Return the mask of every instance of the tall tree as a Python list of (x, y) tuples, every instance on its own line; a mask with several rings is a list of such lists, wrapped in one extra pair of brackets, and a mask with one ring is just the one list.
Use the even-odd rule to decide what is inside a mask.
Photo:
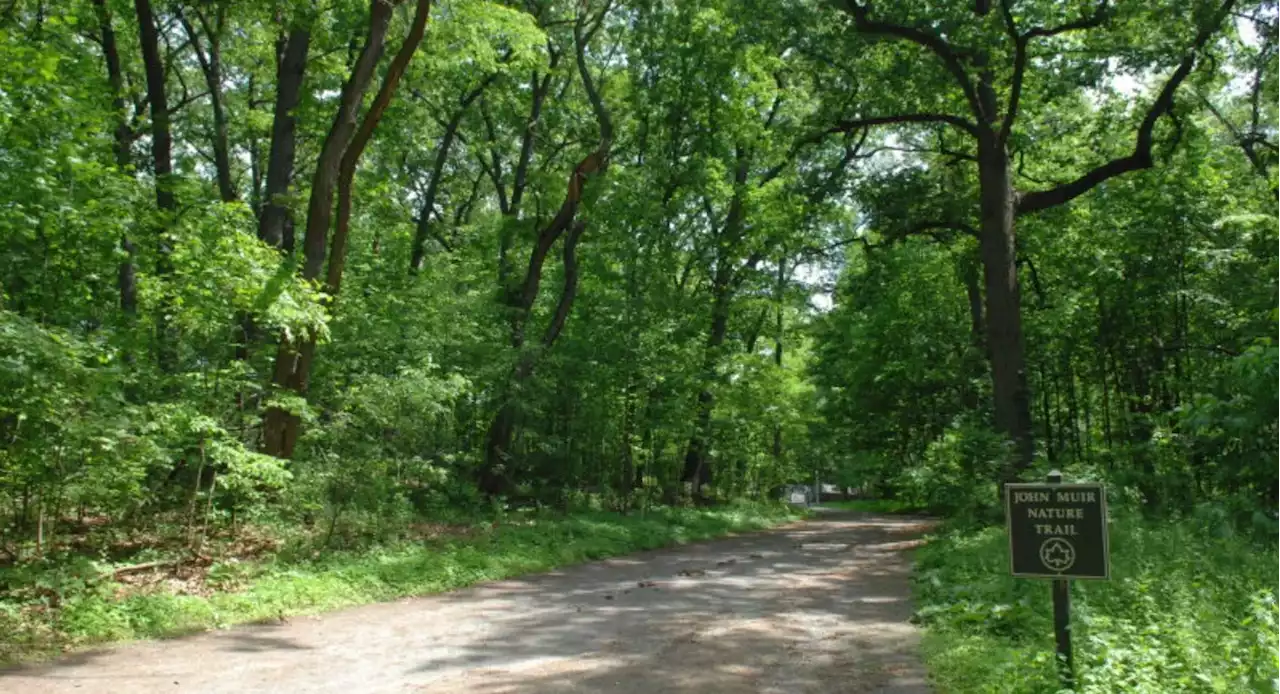
[[(150, 0), (134, 0), (139, 29), (139, 36), (146, 77), (146, 86), (151, 122), (152, 171), (154, 179), (156, 205), (159, 216), (157, 223), (158, 253), (156, 274), (167, 275), (172, 271), (172, 240), (170, 232), (177, 210), (173, 178), (171, 116), (166, 87), (166, 67), (160, 53), (160, 38)], [(162, 369), (171, 370), (176, 367), (177, 351), (176, 336), (172, 334), (167, 306), (165, 301), (157, 310), (157, 358)]]
[[(385, 0), (371, 0), (367, 35), (340, 94), (338, 109), (320, 152), (312, 180), (303, 247), (302, 276), (304, 280), (318, 280), (323, 272), (332, 218), (333, 197), (338, 181), (340, 165), (358, 125), (359, 110), (366, 90), (373, 77), (393, 15), (394, 4)], [(276, 387), (303, 394), (315, 342), (308, 336), (282, 335), (275, 360), (273, 383)], [(297, 439), (300, 418), (277, 404), (266, 411), (263, 424), (263, 449), (268, 455), (290, 458)]]
[(230, 202), (238, 199), (231, 168), (230, 147), (228, 137), (228, 122), (223, 91), (223, 73), (222, 46), (226, 23), (227, 6), (225, 2), (216, 2), (212, 8), (213, 18), (209, 18), (206, 11), (198, 7), (191, 9), (190, 13), (195, 15), (200, 26), (199, 30), (192, 24), (182, 9), (178, 8), (178, 16), (197, 59), (207, 87), (211, 106), (213, 125), (211, 140), (217, 185), (221, 201)]
[[(515, 405), (510, 394), (532, 378), (540, 352), (550, 349), (561, 334), (576, 296), (578, 279), (576, 249), (588, 223), (578, 218), (585, 188), (588, 182), (601, 178), (608, 168), (614, 137), (612, 119), (587, 62), (588, 45), (603, 26), (611, 9), (611, 0), (607, 0), (594, 13), (588, 3), (584, 3), (573, 23), (572, 47), (578, 76), (591, 107), (598, 133), (597, 145), (578, 162), (569, 176), (564, 197), (555, 215), (537, 234), (522, 281), (508, 289), (503, 299), (509, 310), (510, 345), (518, 354), (504, 397), (489, 428), (486, 440), (484, 464), (480, 473), (480, 486), (488, 495), (509, 492), (510, 443), (515, 422)], [(561, 236), (564, 274), (562, 292), (536, 349), (526, 350), (526, 329), (539, 292), (545, 260)], [(532, 148), (532, 139), (523, 142), (518, 171), (527, 166)], [(535, 114), (540, 109), (542, 96), (534, 95)], [(517, 189), (510, 204), (517, 205), (522, 187)]]
[[(357, 126), (357, 112), (381, 52), (394, 6), (386, 0), (374, 0), (370, 13), (370, 32), (352, 75), (343, 89), (342, 105), (326, 140), (311, 186), (311, 206), (307, 214), (307, 235), (303, 242), (303, 279), (317, 279), (324, 264), (335, 183), (338, 189), (338, 220), (334, 231), (324, 289), (331, 299), (337, 297), (347, 256), (347, 239), (351, 225), (351, 199), (357, 166), (394, 95), (404, 72), (424, 37), (431, 10), (431, 0), (418, 0), (408, 34), (392, 59), (374, 100)], [(310, 334), (295, 352), (287, 338), (280, 339), (280, 351), (276, 356), (275, 383), (301, 394), (307, 393), (307, 379), (316, 350), (316, 334)], [(278, 407), (272, 407), (264, 424), (267, 452), (279, 457), (292, 457), (301, 420)]]
[[(863, 115), (843, 119), (832, 130), (845, 131), (886, 124), (943, 123), (968, 138), (974, 148), (979, 182), (979, 236), (984, 275), (987, 340), (991, 354), (996, 426), (1015, 442), (1016, 455), (1003, 472), (1008, 480), (1033, 462), (1032, 413), (1028, 389), (1017, 264), (1015, 219), (1066, 203), (1113, 177), (1153, 166), (1156, 123), (1172, 112), (1175, 92), (1186, 80), (1236, 4), (1234, 0), (1194, 7), (1191, 38), (1183, 39), (1182, 55), (1139, 121), (1132, 152), (1097, 165), (1071, 180), (1047, 189), (1024, 192), (1016, 189), (1011, 147), (1027, 82), (1053, 80), (1049, 72), (1027, 74), (1034, 65), (1032, 51), (1038, 46), (1062, 47), (1073, 35), (1133, 18), (1129, 9), (1117, 10), (1106, 0), (1098, 0), (1081, 15), (1058, 24), (1026, 25), (1046, 20), (1053, 10), (1030, 3), (1001, 0), (993, 19), (989, 2), (976, 2), (968, 26), (958, 12), (930, 19), (927, 11), (912, 7), (895, 8), (904, 19), (888, 20), (881, 8), (851, 0), (841, 6), (853, 21), (853, 30), (864, 35), (915, 46), (935, 63), (914, 68), (919, 89), (936, 83), (927, 80), (941, 78), (948, 89), (959, 92), (963, 115), (942, 110)], [(1007, 92), (1002, 105), (998, 92), (997, 75), (1007, 75)], [(951, 99), (939, 99), (941, 109), (952, 107)], [(999, 21), (1000, 34), (989, 30)], [(1065, 87), (1044, 85), (1046, 91)]]
[[(119, 51), (112, 22), (112, 15), (104, 0), (93, 0), (99, 24), (100, 39), (110, 87), (112, 92), (112, 104), (116, 121), (113, 133), (115, 163), (122, 171), (128, 169), (132, 163), (131, 151), (134, 135), (126, 113), (126, 101), (124, 79)], [(117, 274), (121, 308), (127, 316), (135, 315), (137, 307), (137, 294), (135, 256), (135, 246), (126, 233), (120, 237), (120, 246), (125, 256), (120, 263)]]

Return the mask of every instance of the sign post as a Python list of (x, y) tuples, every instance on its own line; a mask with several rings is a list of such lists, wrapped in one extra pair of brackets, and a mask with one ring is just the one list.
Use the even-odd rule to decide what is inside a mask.
[(1014, 577), (1043, 578), (1052, 579), (1055, 632), (1060, 673), (1065, 687), (1074, 688), (1074, 675), (1070, 621), (1070, 579), (1109, 579), (1109, 556), (1105, 488), (1098, 483), (1064, 484), (1060, 473), (1056, 470), (1049, 473), (1046, 484), (1005, 484), (1005, 501), (1010, 544), (1011, 572)]

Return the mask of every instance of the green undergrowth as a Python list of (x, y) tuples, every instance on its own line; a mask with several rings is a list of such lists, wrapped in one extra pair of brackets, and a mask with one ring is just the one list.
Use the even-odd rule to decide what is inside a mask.
[[(1110, 531), (1112, 578), (1108, 581), (1075, 581), (1072, 585), (1073, 644), (1079, 679), (1076, 692), (1158, 694), (1173, 692), (1276, 692), (1277, 668), (1277, 542), (1250, 540), (1190, 519), (1157, 525), (1127, 515), (1113, 516)], [(1052, 609), (1049, 581), (1010, 578), (1007, 536), (1004, 527), (952, 528), (943, 531), (918, 552), (915, 585), (919, 619), (926, 627), (923, 650), (936, 688), (943, 693), (1017, 694), (1060, 691), (1055, 671)]]
[(513, 514), (500, 519), (473, 523), (461, 533), (438, 539), (378, 546), (355, 551), (284, 552), (255, 561), (217, 563), (209, 569), (204, 594), (180, 594), (166, 589), (141, 591), (123, 586), (91, 561), (70, 561), (37, 573), (30, 567), (0, 571), (0, 579), (12, 588), (24, 582), (40, 590), (13, 590), (0, 597), (0, 662), (11, 663), (41, 659), (69, 649), (108, 642), (171, 636), (418, 595), (429, 594), (587, 561), (771, 527), (803, 516), (804, 511), (773, 504), (737, 504), (711, 509), (657, 508), (635, 513)]

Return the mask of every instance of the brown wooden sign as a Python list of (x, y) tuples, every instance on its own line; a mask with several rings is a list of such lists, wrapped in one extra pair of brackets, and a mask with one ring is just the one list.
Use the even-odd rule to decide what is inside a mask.
[(1006, 484), (1005, 491), (1012, 574), (1016, 577), (1067, 579), (1109, 579), (1109, 555), (1105, 488), (1098, 483), (1056, 484)]

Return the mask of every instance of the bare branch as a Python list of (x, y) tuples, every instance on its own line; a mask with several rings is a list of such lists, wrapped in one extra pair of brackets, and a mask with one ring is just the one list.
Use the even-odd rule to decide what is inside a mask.
[(1017, 115), (1027, 59), (1027, 36), (1019, 35), (1011, 9), (1011, 0), (1001, 0), (1000, 5), (1006, 31), (1014, 42), (1015, 48), (1013, 73), (1011, 80), (1009, 99), (998, 135), (1001, 142), (1007, 142)]
[(184, 96), (167, 109), (170, 114), (176, 113), (188, 105), (209, 95), (208, 91), (192, 95), (184, 91)]
[(785, 85), (781, 75), (776, 73), (773, 75), (777, 91), (771, 107), (767, 115), (764, 126), (766, 130), (771, 129), (783, 100), (785, 89)]

